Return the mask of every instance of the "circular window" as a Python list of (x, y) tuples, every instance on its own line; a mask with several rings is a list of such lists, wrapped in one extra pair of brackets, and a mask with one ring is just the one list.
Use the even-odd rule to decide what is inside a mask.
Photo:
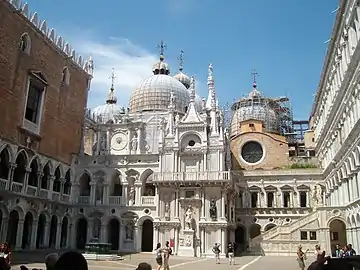
[(263, 149), (260, 143), (252, 141), (244, 144), (241, 150), (241, 155), (244, 160), (249, 163), (255, 163), (259, 161), (260, 161), (264, 154)]
[(188, 142), (188, 145), (192, 147), (193, 146), (195, 145), (195, 141), (191, 140)]

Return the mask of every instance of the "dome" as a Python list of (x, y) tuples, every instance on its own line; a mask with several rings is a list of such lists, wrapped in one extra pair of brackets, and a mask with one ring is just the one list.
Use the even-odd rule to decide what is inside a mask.
[(233, 114), (231, 121), (231, 125), (230, 134), (232, 136), (241, 133), (239, 123), (247, 120), (254, 119), (262, 121), (266, 132), (276, 133), (280, 133), (280, 123), (279, 118), (275, 111), (271, 106), (270, 99), (265, 97), (255, 88), (249, 93), (248, 97), (242, 98), (238, 101), (232, 106)]
[(170, 98), (172, 91), (175, 98), (175, 110), (183, 112), (189, 103), (189, 95), (188, 91), (184, 85), (175, 79), (171, 76), (160, 74), (156, 74), (142, 81), (133, 92), (130, 98), (129, 105), (130, 112), (152, 111), (157, 110), (167, 110), (170, 103)]
[(190, 78), (185, 74), (181, 71), (178, 72), (180, 73), (178, 73), (173, 77), (176, 79), (180, 82), (188, 89), (189, 89), (190, 85)]
[(97, 122), (106, 123), (109, 121), (114, 119), (114, 115), (115, 116), (121, 113), (124, 113), (124, 108), (120, 106), (115, 103), (106, 103), (108, 104), (98, 106), (93, 109), (92, 112)]

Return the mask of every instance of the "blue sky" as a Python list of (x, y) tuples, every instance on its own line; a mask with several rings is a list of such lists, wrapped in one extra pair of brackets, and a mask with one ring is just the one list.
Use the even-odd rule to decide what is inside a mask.
[(229, 0), (225, 1), (213, 0), (167, 0), (162, 3), (146, 0), (131, 1), (109, 0), (105, 1), (65, 0), (60, 1), (38, 0), (27, 0), (30, 10), (38, 12), (41, 19), (45, 19), (49, 28), (54, 28), (78, 51), (87, 58), (92, 53), (95, 64), (95, 75), (89, 97), (89, 107), (103, 104), (109, 88), (111, 68), (117, 73), (116, 88), (119, 103), (126, 106), (131, 92), (141, 80), (151, 75), (151, 66), (157, 61), (158, 53), (157, 44), (163, 39), (167, 46), (165, 53), (166, 60), (171, 66), (174, 75), (179, 67), (177, 58), (181, 49), (185, 51), (184, 72), (196, 76), (198, 95), (207, 96), (206, 82), (209, 63), (213, 63), (216, 88), (221, 103), (231, 102), (249, 92), (253, 86), (251, 72), (254, 67), (259, 74), (257, 80), (259, 90), (269, 96), (289, 96), (292, 102), (294, 117), (298, 119), (308, 119), (312, 105), (314, 93), (317, 89), (327, 45), (323, 43), (330, 38), (335, 14), (330, 13), (337, 8), (338, 0)]

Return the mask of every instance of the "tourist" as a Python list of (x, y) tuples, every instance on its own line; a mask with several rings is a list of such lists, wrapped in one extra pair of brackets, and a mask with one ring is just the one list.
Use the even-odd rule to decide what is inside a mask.
[(0, 249), (0, 257), (4, 258), (7, 265), (7, 269), (11, 269), (11, 254), (10, 249), (8, 243), (4, 242), (6, 243), (1, 244)]
[(45, 265), (47, 270), (54, 270), (55, 268), (56, 262), (58, 261), (59, 257), (60, 256), (56, 253), (50, 253), (52, 254), (48, 254), (45, 258)]
[(78, 252), (74, 251), (70, 251), (61, 255), (57, 261), (55, 265), (55, 270), (88, 270), (88, 265), (86, 260), (82, 254)]
[(143, 263), (139, 263), (138, 268), (137, 266), (136, 270), (152, 270), (152, 269), (151, 265), (145, 262), (141, 262)]
[(348, 244), (347, 247), (349, 255), (349, 256), (353, 256), (356, 255), (356, 251), (353, 249), (352, 244)]
[(169, 241), (166, 241), (165, 246), (162, 250), (163, 252), (163, 264), (164, 270), (169, 270), (169, 258), (172, 253), (172, 250), (170, 246), (169, 245)]
[[(7, 267), (9, 266), (8, 263), (5, 261), (7, 260), (3, 257), (0, 257), (0, 270), (6, 270), (11, 269)], [(20, 268), (21, 270), (21, 267)]]
[(339, 244), (337, 244), (335, 250), (335, 257), (339, 258), (343, 257), (343, 253), (344, 253), (343, 249), (341, 248)]
[(156, 258), (156, 262), (158, 266), (157, 269), (158, 270), (160, 270), (162, 266), (163, 263), (162, 254), (161, 244), (159, 243), (158, 243), (155, 249)]
[(320, 245), (316, 245), (315, 248), (315, 253), (314, 251), (315, 256), (315, 260), (316, 260), (320, 257), (318, 256), (322, 256), (322, 253), (326, 251), (322, 251)]
[(297, 259), (300, 269), (303, 270), (305, 269), (306, 251), (305, 254), (302, 250), (302, 246), (300, 245), (298, 248), (297, 255)]
[(220, 264), (220, 252), (221, 252), (220, 248), (220, 244), (216, 243), (215, 242), (212, 250), (214, 252), (215, 256), (215, 260), (216, 264)]
[(234, 243), (230, 242), (228, 245), (228, 251), (229, 265), (235, 265), (235, 261), (234, 256), (235, 248)]

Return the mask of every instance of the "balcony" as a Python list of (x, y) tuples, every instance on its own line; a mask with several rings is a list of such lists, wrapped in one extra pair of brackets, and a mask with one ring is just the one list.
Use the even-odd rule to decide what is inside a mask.
[(214, 182), (227, 182), (231, 180), (231, 175), (229, 171), (217, 171), (215, 172), (172, 172), (154, 173), (153, 183), (154, 182), (159, 182), (157, 183), (166, 182), (209, 182), (207, 181)]
[(120, 205), (124, 204), (122, 202), (122, 196), (109, 196), (109, 204), (112, 205)]
[(155, 196), (142, 196), (141, 199), (141, 205), (144, 206), (154, 206), (155, 204)]

